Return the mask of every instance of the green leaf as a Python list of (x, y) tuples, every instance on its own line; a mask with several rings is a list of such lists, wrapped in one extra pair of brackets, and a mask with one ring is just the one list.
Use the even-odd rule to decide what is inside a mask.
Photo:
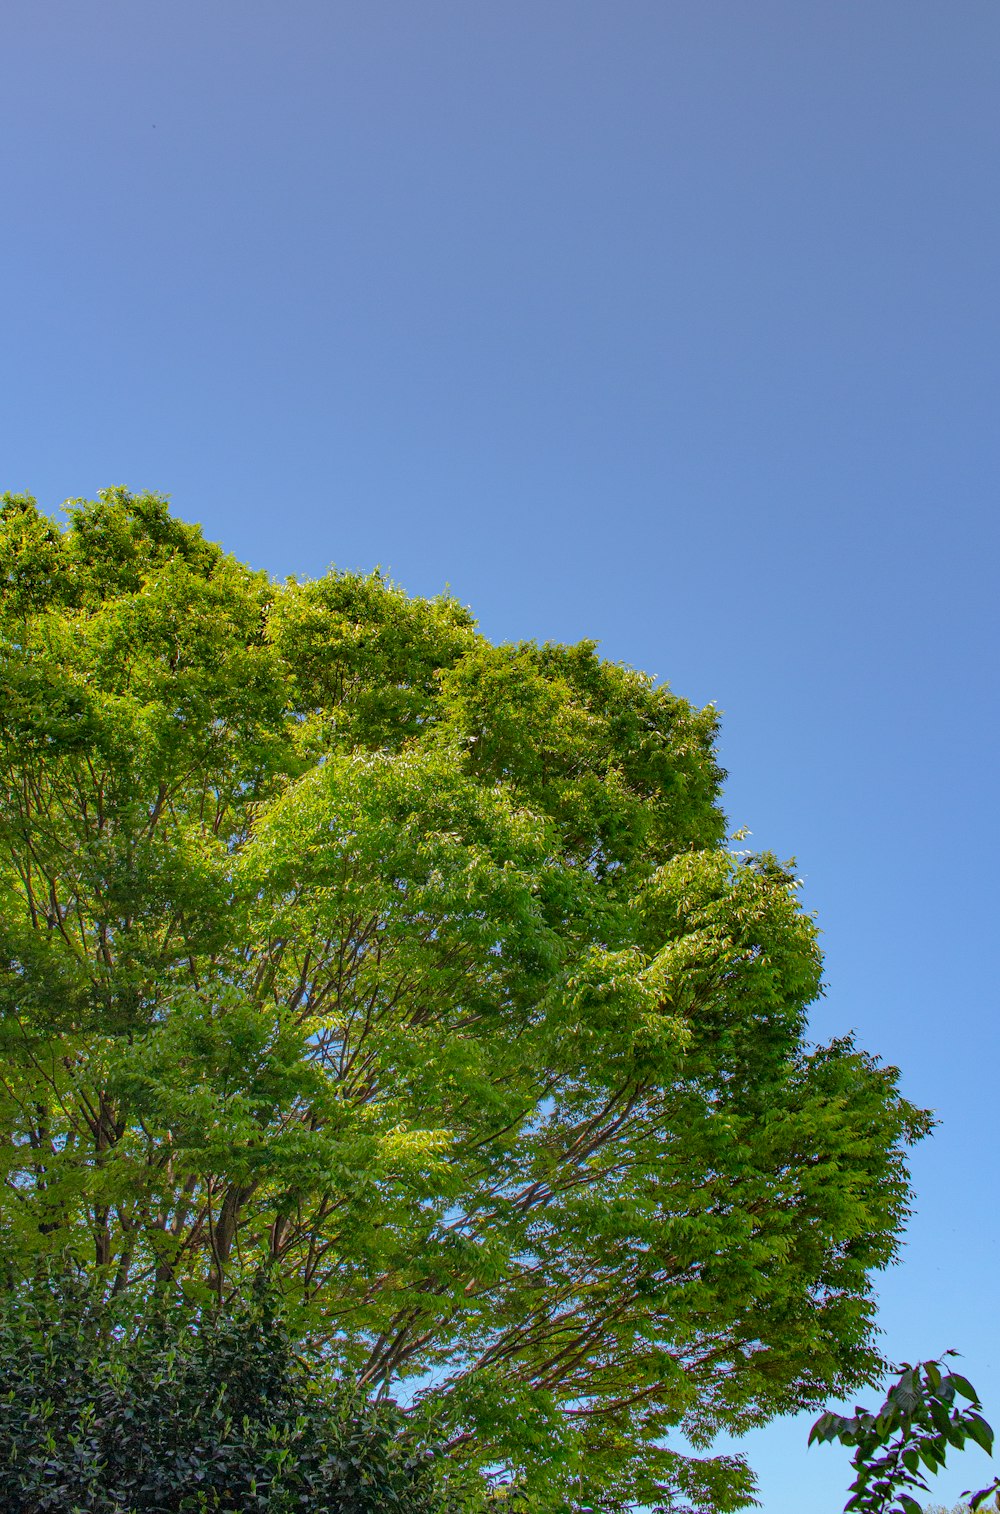
[(973, 1413), (968, 1413), (965, 1420), (969, 1435), (988, 1454), (992, 1453), (994, 1434), (991, 1426), (980, 1415)]

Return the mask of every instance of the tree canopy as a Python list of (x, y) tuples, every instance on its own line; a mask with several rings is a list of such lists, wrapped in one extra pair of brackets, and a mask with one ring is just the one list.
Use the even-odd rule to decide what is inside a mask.
[(339, 1371), (437, 1414), (454, 1456), (508, 1475), (537, 1509), (618, 1508), (680, 1494), (721, 1509), (744, 1507), (753, 1480), (739, 1458), (691, 1457), (668, 1441), (678, 1426), (695, 1446), (846, 1391), (877, 1371), (871, 1279), (894, 1258), (909, 1199), (905, 1149), (929, 1124), (897, 1091), (897, 1074), (844, 1038), (818, 1048), (806, 1041), (806, 1012), (822, 983), (817, 934), (788, 865), (727, 847), (714, 714), (582, 645), (492, 645), (453, 598), (413, 599), (376, 573), (279, 584), (232, 559), (154, 497), (117, 490), (69, 506), (66, 528), (8, 495), (0, 535), (0, 1014), (3, 1263), (9, 1287), (47, 1253), (100, 1275), (109, 1295), (239, 1298), (266, 1269)]

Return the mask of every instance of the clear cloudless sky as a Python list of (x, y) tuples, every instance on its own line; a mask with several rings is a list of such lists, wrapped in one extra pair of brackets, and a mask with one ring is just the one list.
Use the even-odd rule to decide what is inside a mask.
[[(688, 698), (721, 707), (729, 816), (762, 846), (796, 857), (825, 934), (828, 988), (813, 1017), (817, 1039), (856, 1027), (862, 1043), (902, 1069), (906, 1093), (940, 1113), (939, 1131), (915, 1153), (916, 1209), (900, 1264), (880, 1282), (886, 1353), (898, 1360), (958, 1347), (995, 1423), (1000, 1420), (1000, 1321), (997, 1310), (996, 742), (1000, 8), (995, 0), (419, 0), (3, 0), (0, 17), (0, 487), (34, 492), (46, 509), (114, 483), (162, 491), (228, 549), (277, 575), (381, 565), (413, 593), (452, 588), (492, 638), (599, 639), (605, 654), (654, 672)], [(810, 1415), (748, 1437), (766, 1514), (835, 1514), (846, 1498), (846, 1456), (805, 1444)], [(942, 1502), (988, 1478), (986, 1458), (972, 1450), (938, 1486)]]

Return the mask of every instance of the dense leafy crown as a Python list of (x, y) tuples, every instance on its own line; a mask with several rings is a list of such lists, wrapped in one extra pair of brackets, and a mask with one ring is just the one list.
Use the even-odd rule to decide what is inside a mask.
[(24, 498), (7, 498), (0, 539), (0, 963), (3, 1258), (11, 1281), (42, 1252), (73, 1256), (117, 1293), (204, 1289), (230, 1299), (267, 1263), (306, 1326), (345, 1372), (437, 1408), (456, 1454), (509, 1473), (538, 1510), (655, 1502), (673, 1488), (720, 1508), (742, 1507), (750, 1476), (736, 1459), (686, 1459), (666, 1443), (679, 1425), (696, 1445), (846, 1389), (873, 1371), (871, 1273), (891, 1261), (909, 1195), (902, 1150), (927, 1122), (897, 1095), (895, 1076), (844, 1040), (815, 1050), (803, 1041), (806, 1008), (821, 983), (815, 929), (784, 866), (725, 849), (714, 719), (638, 673), (599, 659), (592, 644), (491, 646), (453, 599), (412, 600), (376, 574), (278, 585), (232, 560), (154, 498), (113, 491), (71, 507), (63, 530)]

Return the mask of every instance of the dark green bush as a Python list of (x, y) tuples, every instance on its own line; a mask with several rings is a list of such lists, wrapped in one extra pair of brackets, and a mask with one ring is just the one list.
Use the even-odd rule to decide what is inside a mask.
[(279, 1311), (266, 1295), (225, 1314), (199, 1310), (178, 1301), (157, 1307), (143, 1321), (90, 1300), (85, 1291), (51, 1283), (28, 1294), (8, 1295), (0, 1308), (0, 1509), (5, 1514), (77, 1514), (185, 1514), (189, 1511), (228, 1511), (237, 1514), (448, 1514), (455, 1508), (431, 1448), (415, 1439), (398, 1408), (342, 1387), (322, 1388), (299, 1356)]

